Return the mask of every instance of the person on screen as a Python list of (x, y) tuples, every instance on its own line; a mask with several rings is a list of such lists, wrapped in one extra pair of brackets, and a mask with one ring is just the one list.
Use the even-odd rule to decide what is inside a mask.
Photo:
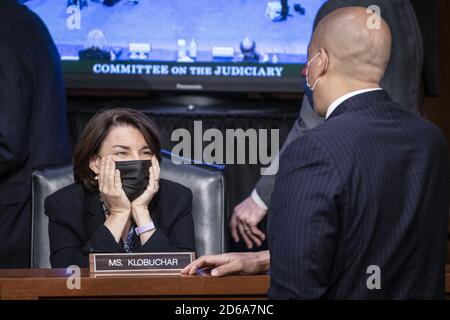
[(193, 219), (191, 214), (192, 202), (192, 192), (184, 186), (160, 178), (160, 142), (158, 128), (147, 116), (138, 111), (126, 108), (102, 110), (89, 121), (74, 150), (74, 173), (75, 183), (64, 188), (47, 197), (45, 201), (45, 211), (49, 218), (50, 263), (53, 268), (64, 268), (71, 265), (88, 267), (88, 253), (106, 252), (110, 253), (195, 251)]
[(240, 45), (240, 49), (242, 54), (242, 62), (246, 62), (257, 63), (260, 61), (260, 56), (256, 51), (256, 42), (248, 37), (246, 37), (241, 41)]
[(84, 48), (84, 50), (79, 51), (79, 56), (80, 60), (111, 60), (111, 52), (106, 51), (107, 45), (106, 37), (102, 31), (98, 29), (94, 29), (89, 32), (87, 38)]
[(87, 0), (68, 0), (67, 3), (67, 7), (74, 6), (76, 6), (80, 8), (80, 10), (88, 6), (88, 4)]
[[(368, 13), (365, 7), (347, 7), (333, 11), (318, 24), (309, 46), (305, 92), (316, 113), (326, 118), (326, 122), (291, 143), (280, 158), (280, 168), (269, 208), (268, 227), (268, 239), (270, 254), (270, 280), (269, 298), (278, 299), (443, 299), (445, 295), (445, 270), (448, 230), (449, 189), (448, 146), (444, 135), (434, 124), (400, 107), (381, 86), (380, 82), (388, 66), (392, 45), (390, 28), (380, 16), (380, 28), (368, 28), (367, 23)], [(213, 268), (228, 261), (211, 261)]]
[[(420, 89), (422, 77), (424, 51), (419, 27), (415, 12), (409, 0), (333, 0), (325, 2), (318, 12), (314, 22), (314, 29), (325, 16), (337, 9), (350, 6), (359, 6), (368, 7), (374, 5), (379, 6), (382, 16), (387, 22), (392, 30), (393, 44), (390, 62), (381, 83), (390, 95), (402, 108), (415, 114), (419, 114)], [(230, 230), (233, 238), (236, 243), (236, 248), (240, 250), (251, 250), (257, 247), (266, 248), (266, 236), (260, 224), (266, 217), (275, 183), (276, 175), (271, 176), (267, 175), (261, 177), (250, 196), (235, 207), (230, 220)], [(316, 113), (311, 107), (308, 99), (304, 98), (300, 110), (299, 115), (279, 153), (280, 157), (291, 142), (296, 140), (310, 130), (324, 123), (325, 119)], [(244, 246), (239, 242), (243, 240)], [(278, 163), (276, 160), (271, 163)]]
[(44, 166), (70, 163), (70, 147), (68, 135), (66, 113), (66, 100), (60, 62), (60, 56), (48, 30), (42, 20), (25, 6), (19, 4), (14, 0), (0, 0), (0, 206), (0, 268), (30, 268), (31, 244), (31, 186), (33, 169)]
[(281, 11), (278, 13), (280, 14), (278, 18), (272, 21), (277, 22), (285, 21), (289, 15), (289, 9), (288, 0), (280, 0), (281, 7)]

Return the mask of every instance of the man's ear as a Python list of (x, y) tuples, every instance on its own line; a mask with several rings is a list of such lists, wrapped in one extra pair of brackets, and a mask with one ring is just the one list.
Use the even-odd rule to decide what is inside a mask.
[(92, 171), (97, 175), (99, 174), (100, 168), (100, 162), (101, 158), (95, 155), (90, 159), (89, 164), (89, 166)]
[(321, 48), (320, 50), (320, 54), (321, 53), (319, 57), (321, 65), (321, 71), (320, 75), (322, 76), (328, 72), (329, 64), (329, 56), (327, 52), (324, 48)]

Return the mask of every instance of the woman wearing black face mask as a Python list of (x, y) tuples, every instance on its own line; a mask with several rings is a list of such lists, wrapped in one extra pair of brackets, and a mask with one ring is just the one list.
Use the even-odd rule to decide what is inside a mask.
[(75, 183), (56, 192), (47, 198), (45, 202), (46, 213), (49, 218), (50, 259), (52, 267), (64, 268), (70, 265), (88, 267), (88, 254), (92, 252), (155, 252), (194, 251), (194, 230), (191, 212), (192, 204), (192, 194), (190, 190), (178, 184), (159, 178), (160, 144), (158, 130), (152, 121), (145, 115), (135, 110), (125, 108), (99, 111), (87, 125), (74, 151), (74, 173)]

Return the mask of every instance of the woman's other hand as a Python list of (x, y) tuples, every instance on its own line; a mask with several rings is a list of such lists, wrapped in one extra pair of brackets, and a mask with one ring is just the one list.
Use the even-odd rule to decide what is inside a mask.
[(137, 198), (131, 203), (132, 210), (133, 214), (140, 212), (148, 211), (148, 207), (155, 194), (159, 191), (160, 168), (159, 163), (155, 155), (153, 155), (151, 159), (151, 165), (149, 168), (149, 182), (144, 192)]
[(120, 172), (116, 167), (114, 162), (111, 156), (108, 156), (100, 160), (100, 169), (98, 177), (99, 191), (103, 201), (107, 207), (108, 211), (110, 215), (125, 215), (129, 216), (131, 211), (131, 204), (122, 187)]

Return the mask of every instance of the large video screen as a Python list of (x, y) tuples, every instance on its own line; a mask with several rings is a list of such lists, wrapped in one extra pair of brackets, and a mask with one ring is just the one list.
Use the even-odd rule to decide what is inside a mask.
[(100, 88), (183, 90), (289, 92), (301, 91), (301, 71), (306, 61), (307, 48), (312, 31), (315, 15), (325, 0), (274, 1), (266, 0), (59, 0), (21, 0), (23, 4), (39, 15), (48, 27), (60, 53), (67, 86), (71, 88)]

